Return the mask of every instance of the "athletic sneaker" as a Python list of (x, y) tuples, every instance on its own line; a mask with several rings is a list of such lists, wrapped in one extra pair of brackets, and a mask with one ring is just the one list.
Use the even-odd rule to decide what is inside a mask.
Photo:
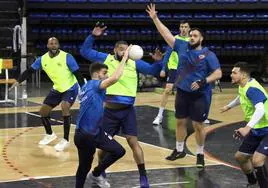
[(43, 139), (39, 141), (39, 145), (46, 145), (55, 140), (57, 137), (55, 134), (55, 133), (50, 134), (52, 135), (46, 134)]
[(150, 187), (149, 184), (147, 176), (140, 176), (140, 188), (149, 188)]
[(202, 123), (206, 124), (210, 124), (210, 120), (208, 119), (207, 119)]
[(56, 151), (62, 151), (67, 148), (69, 147), (70, 143), (70, 142), (63, 138), (64, 139), (60, 139), (62, 140), (56, 145), (54, 147)]
[(111, 187), (107, 180), (101, 175), (97, 177), (96, 177), (92, 175), (94, 174), (90, 173), (89, 172), (88, 177), (90, 180), (91, 186), (96, 186), (96, 185), (100, 187), (101, 188), (109, 188)]
[(152, 124), (155, 125), (160, 125), (162, 122), (163, 117), (159, 116), (156, 116), (156, 117), (153, 122)]
[(174, 161), (175, 160), (180, 158), (184, 158), (186, 155), (185, 151), (179, 152), (176, 150), (176, 147), (171, 154), (171, 156), (170, 154), (167, 158), (166, 156), (166, 160)]
[(196, 162), (197, 168), (204, 168), (205, 165), (204, 156), (203, 154), (197, 154), (197, 161)]

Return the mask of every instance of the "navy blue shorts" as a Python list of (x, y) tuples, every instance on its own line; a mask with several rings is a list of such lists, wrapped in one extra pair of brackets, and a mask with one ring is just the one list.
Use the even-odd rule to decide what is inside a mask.
[(209, 107), (210, 103), (208, 103), (208, 98), (204, 93), (198, 92), (187, 92), (180, 89), (177, 89), (176, 97), (175, 102), (175, 117), (178, 118), (189, 118), (194, 121), (201, 122), (202, 122), (207, 119), (208, 115)]
[(137, 136), (137, 131), (136, 114), (134, 106), (133, 107), (132, 105), (128, 107), (123, 109), (112, 109), (106, 108), (104, 109), (103, 124), (103, 129), (109, 134), (113, 136), (119, 133), (120, 129), (124, 135)]
[(250, 155), (254, 154), (255, 150), (256, 151), (265, 155), (268, 156), (268, 135), (261, 136), (257, 136), (252, 133), (252, 131), (250, 131), (249, 135), (246, 137), (244, 139), (242, 143), (239, 148), (239, 152), (244, 153)]
[(59, 92), (53, 89), (51, 89), (49, 93), (45, 99), (43, 103), (47, 105), (52, 107), (53, 108), (60, 104), (62, 102), (60, 101), (65, 101), (71, 104), (72, 105), (75, 101), (78, 94), (78, 87), (75, 87), (75, 88), (68, 90), (62, 93)]
[(96, 148), (102, 149), (102, 150), (113, 153), (115, 151), (123, 149), (124, 150), (121, 145), (108, 134), (102, 130), (96, 135), (91, 135), (87, 133), (82, 130), (78, 129), (76, 129), (75, 132), (74, 141), (77, 148), (82, 149), (88, 150), (88, 154), (89, 152), (92, 156), (95, 152)]
[(168, 83), (174, 84), (176, 79), (177, 70), (175, 69), (172, 69), (168, 70), (167, 84)]

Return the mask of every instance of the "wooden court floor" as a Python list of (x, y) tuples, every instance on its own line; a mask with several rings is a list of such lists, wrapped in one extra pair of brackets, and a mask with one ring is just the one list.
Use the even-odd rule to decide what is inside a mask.
[[(38, 146), (38, 142), (42, 138), (44, 131), (39, 120), (38, 112), (43, 99), (43, 97), (32, 97), (27, 100), (37, 105), (25, 107), (18, 107), (0, 108), (0, 124), (2, 124), (0, 131), (0, 148), (1, 152), (0, 161), (0, 182), (9, 182), (23, 180), (32, 179), (74, 176), (78, 165), (76, 149), (73, 143), (73, 137), (75, 125), (73, 122), (71, 129), (70, 138), (71, 144), (70, 148), (62, 152), (56, 152), (53, 147), (59, 140), (59, 139), (46, 146), (42, 147)], [(168, 169), (174, 169), (183, 167), (188, 168), (195, 167), (196, 158), (193, 154), (195, 153), (195, 141), (193, 132), (187, 139), (186, 143), (189, 154), (185, 158), (177, 160), (173, 162), (166, 161), (165, 157), (170, 154), (172, 148), (175, 144), (175, 140), (170, 142), (174, 143), (172, 147), (166, 147), (163, 145), (155, 145), (142, 140), (141, 144), (145, 156), (146, 168), (150, 170), (159, 169), (159, 170)], [(242, 110), (238, 107), (222, 115), (219, 111), (220, 107), (227, 104), (237, 96), (237, 88), (226, 89), (221, 93), (218, 91), (214, 91), (209, 118), (210, 119), (219, 121), (220, 122), (206, 127), (206, 131), (210, 132), (224, 126), (238, 122), (243, 121)], [(118, 173), (123, 172), (136, 171), (137, 168), (132, 157), (132, 153), (128, 146), (124, 138), (116, 135), (116, 139), (126, 148), (127, 152), (125, 156), (108, 169), (108, 172)], [(139, 93), (137, 97), (136, 104), (137, 108), (141, 106), (158, 107), (161, 95), (154, 92), (146, 92), (144, 93)], [(207, 152), (205, 157), (207, 166), (222, 165), (230, 166), (233, 168), (237, 168), (233, 165), (229, 165), (229, 163), (215, 157)], [(62, 122), (60, 116), (53, 119), (53, 130), (60, 139), (63, 135)], [(153, 117), (157, 114), (151, 114), (143, 114), (145, 125), (141, 126), (153, 127), (151, 123), (154, 120), (146, 117), (148, 116)], [(168, 102), (167, 109), (174, 112), (174, 103), (175, 95), (170, 95)], [(141, 140), (154, 139), (150, 138), (150, 134), (157, 134), (148, 132)], [(72, 109), (77, 111), (80, 105), (76, 102)], [(54, 110), (59, 112), (60, 108), (58, 107)], [(172, 122), (176, 119), (171, 116)], [(93, 166), (97, 163), (95, 158)], [(161, 142), (161, 135), (159, 134), (159, 139)]]

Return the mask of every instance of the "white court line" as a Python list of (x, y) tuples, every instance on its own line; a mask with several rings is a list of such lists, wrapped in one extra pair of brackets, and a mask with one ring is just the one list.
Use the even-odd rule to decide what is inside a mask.
[[(66, 177), (75, 176), (75, 174), (71, 175), (67, 175), (57, 176), (40, 176), (32, 177), (22, 178), (15, 180), (10, 180), (0, 181), (0, 183), (11, 182), (21, 181), (25, 180), (36, 179), (43, 179), (52, 178), (50, 179), (57, 178)], [(172, 169), (183, 168), (187, 168), (196, 167), (196, 165), (185, 165), (183, 166), (177, 166), (169, 167), (153, 168), (146, 168), (147, 172), (149, 170), (161, 170)], [(129, 169), (127, 170), (110, 171), (106, 171), (106, 172), (109, 177), (109, 174), (113, 174), (125, 172), (134, 172), (139, 170), (137, 169)], [(218, 164), (209, 164), (205, 166), (218, 166)], [(149, 184), (152, 185), (154, 184)]]
[[(170, 149), (162, 147), (147, 143), (140, 141), (139, 142), (145, 145), (153, 147), (158, 149), (162, 149), (168, 151), (173, 151)], [(209, 159), (204, 159), (207, 161), (215, 163), (219, 165), (224, 165), (228, 166), (227, 165), (218, 161), (213, 160)], [(38, 117), (40, 118), (41, 116), (37, 114), (29, 112), (23, 112), (29, 115), (36, 116), (34, 117)], [(63, 121), (57, 120), (53, 118), (50, 119), (52, 120), (63, 124)], [(36, 127), (19, 127), (22, 128), (26, 129), (29, 128), (38, 128)], [(121, 139), (125, 139), (125, 137), (119, 136), (115, 136)], [(187, 156), (192, 157), (196, 157), (193, 155), (187, 154)], [(71, 126), (76, 126), (75, 124), (71, 124)], [(5, 137), (5, 134), (4, 136), (0, 135), (0, 137)], [(43, 135), (45, 134), (41, 134), (39, 135)], [(15, 128), (10, 128), (13, 129)]]
[[(158, 186), (165, 185), (171, 185), (184, 184), (188, 184), (191, 182), (185, 181), (183, 182), (170, 182), (162, 183), (150, 184), (150, 187)], [(139, 186), (135, 186), (131, 188), (140, 188), (140, 184)]]

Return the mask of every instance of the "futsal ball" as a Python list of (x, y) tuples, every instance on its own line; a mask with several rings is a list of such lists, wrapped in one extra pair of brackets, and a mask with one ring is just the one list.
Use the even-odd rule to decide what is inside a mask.
[(130, 49), (129, 50), (129, 58), (135, 61), (138, 60), (139, 60), (143, 57), (143, 53), (144, 53), (142, 48), (138, 45), (132, 45)]

